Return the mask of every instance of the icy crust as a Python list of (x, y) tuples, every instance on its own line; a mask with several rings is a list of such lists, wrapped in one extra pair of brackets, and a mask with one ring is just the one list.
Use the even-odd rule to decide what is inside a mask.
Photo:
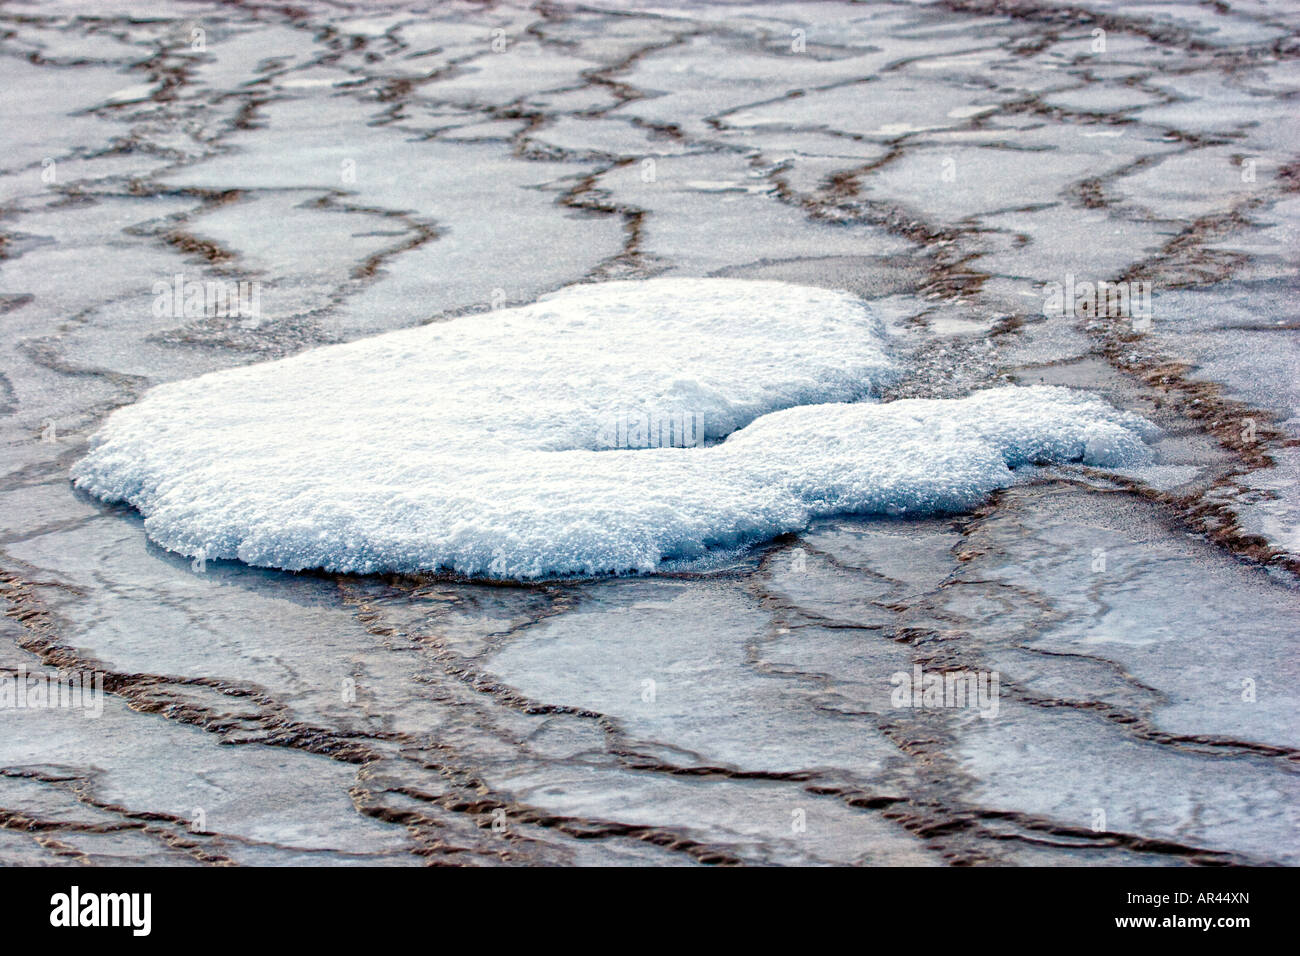
[[(112, 415), (72, 473), (76, 485), (105, 500), (129, 502), (142, 512), (148, 535), (167, 550), (293, 570), (315, 567), (357, 573), (433, 570), (518, 579), (656, 570), (665, 559), (684, 559), (801, 529), (813, 518), (841, 512), (915, 514), (966, 510), (1017, 478), (1011, 469), (1034, 463), (1081, 461), (1103, 467), (1145, 464), (1147, 423), (1089, 396), (1054, 387), (997, 388), (956, 400), (868, 401), (872, 387), (892, 374), (879, 327), (861, 302), (848, 295), (771, 282), (670, 279), (576, 287), (524, 307), (403, 331), (159, 387)], [(685, 448), (602, 449), (604, 420), (618, 409), (693, 411), (718, 443)]]

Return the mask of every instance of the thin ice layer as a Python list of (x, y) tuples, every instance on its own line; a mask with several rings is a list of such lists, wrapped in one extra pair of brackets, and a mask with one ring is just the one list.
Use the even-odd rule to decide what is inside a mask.
[[(848, 295), (772, 282), (669, 279), (576, 287), (521, 308), (404, 331), (158, 387), (137, 404), (114, 413), (72, 472), (77, 485), (106, 500), (126, 500), (143, 512), (148, 535), (169, 550), (289, 569), (316, 567), (349, 572), (449, 570), (469, 575), (521, 578), (655, 570), (665, 559), (682, 559), (800, 529), (814, 517), (841, 512), (927, 513), (967, 509), (1015, 478), (1009, 468), (1040, 461), (1127, 465), (1146, 461), (1143, 421), (1087, 396), (1056, 388), (999, 388), (960, 399), (867, 403), (872, 387), (892, 374), (879, 327), (861, 302)], [(604, 449), (610, 419), (630, 411), (690, 413), (719, 444), (683, 448)]]

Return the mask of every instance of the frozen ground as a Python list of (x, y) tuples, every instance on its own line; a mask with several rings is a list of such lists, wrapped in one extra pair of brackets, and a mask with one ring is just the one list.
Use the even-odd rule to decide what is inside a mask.
[[(97, 718), (58, 708), (0, 708), (0, 862), (349, 863), (1300, 863), (1300, 704), (1298, 294), (1300, 14), (1282, 4), (939, 3), (363, 5), (63, 2), (0, 3), (0, 436), (6, 452), (0, 471), (0, 672), (101, 671), (109, 693)], [(1107, 472), (1066, 463), (955, 518), (829, 517), (701, 572), (521, 586), (470, 584), (447, 577), (289, 573), (174, 554), (148, 542), (138, 513), (75, 492), (67, 475), (109, 413), (158, 385), (435, 321), (427, 334), (492, 340), (511, 307), (580, 281), (664, 277), (766, 279), (855, 293), (880, 317), (898, 375), (875, 377), (874, 337), (846, 343), (841, 368), (860, 368), (885, 400), (957, 399), (989, 385), (1063, 385), (1155, 422), (1150, 461)], [(892, 678), (923, 672), (998, 674), (997, 710), (900, 705)], [(376, 368), (355, 423), (357, 447), (418, 447), (426, 420), (404, 414)], [(1048, 286), (1150, 282), (1152, 310), (1044, 311)], [(767, 348), (815, 351), (817, 327), (797, 300), (732, 345), (731, 365)], [(258, 284), (257, 314), (160, 306), (176, 278)], [(344, 415), (342, 384), (328, 375), (297, 381), (295, 438)], [(801, 388), (802, 358), (753, 381), (726, 379), (752, 418), (776, 392)], [(680, 327), (630, 344), (652, 357), (725, 366)], [(575, 391), (628, 373), (627, 348), (571, 371)], [(422, 381), (415, 397), (446, 389), (448, 407), (482, 407), (471, 381)], [(507, 352), (516, 363), (565, 354), (530, 328)], [(208, 480), (220, 454), (166, 461), (175, 482)], [(231, 461), (286, 464), (236, 444)], [(602, 452), (675, 458), (680, 449)]]

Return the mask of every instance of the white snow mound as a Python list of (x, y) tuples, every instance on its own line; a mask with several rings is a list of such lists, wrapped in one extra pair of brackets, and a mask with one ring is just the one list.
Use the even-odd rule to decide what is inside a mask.
[[(170, 551), (294, 570), (313, 567), (357, 573), (433, 570), (518, 579), (656, 570), (664, 563), (799, 530), (815, 517), (844, 512), (918, 514), (966, 510), (1016, 479), (1016, 466), (1075, 461), (1112, 468), (1147, 463), (1149, 425), (1090, 396), (1050, 387), (990, 389), (962, 399), (872, 403), (872, 391), (894, 374), (881, 327), (862, 302), (847, 294), (772, 282), (718, 279), (661, 279), (573, 287), (521, 308), (474, 315), (160, 386), (110, 416), (72, 472), (75, 485), (107, 501), (128, 501), (144, 515), (147, 535)], [(687, 447), (609, 447), (643, 444), (645, 431), (625, 427), (639, 418), (688, 424)]]

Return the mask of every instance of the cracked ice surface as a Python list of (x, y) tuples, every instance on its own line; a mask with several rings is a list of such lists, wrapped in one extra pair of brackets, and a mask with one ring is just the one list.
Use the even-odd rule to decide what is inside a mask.
[[(57, 710), (0, 710), (0, 862), (28, 862), (1069, 863), (1296, 862), (1295, 572), (1300, 563), (1295, 347), (1297, 13), (1287, 5), (1250, 3), (890, 4), (367, 4), (363, 6), (169, 3), (54, 1), (0, 7), (0, 207), (1, 580), (9, 614), (0, 621), (0, 670), (104, 670), (115, 688), (97, 720)], [(197, 562), (148, 542), (137, 514), (74, 492), (66, 475), (114, 410), (240, 367), (395, 330), (490, 333), (513, 307), (579, 282), (662, 277), (775, 280), (864, 298), (881, 323), (894, 373), (872, 380), (876, 411), (1003, 386), (1063, 386), (1153, 422), (1152, 463), (1108, 475), (1074, 465), (1004, 489), (963, 519), (829, 516), (703, 573), (502, 588), (439, 578), (288, 574), (224, 560)], [(889, 677), (914, 668), (1000, 672), (1000, 713), (895, 706)], [(1155, 314), (1143, 330), (1124, 317), (1043, 315), (1043, 283), (1150, 280)], [(155, 312), (154, 283), (183, 279), (260, 282), (260, 316)], [(387, 441), (398, 423), (357, 420), (357, 442)], [(321, 383), (313, 396), (321, 423), (337, 414), (339, 391)], [(845, 343), (845, 368), (872, 337)], [(736, 361), (760, 341), (735, 334)]]

